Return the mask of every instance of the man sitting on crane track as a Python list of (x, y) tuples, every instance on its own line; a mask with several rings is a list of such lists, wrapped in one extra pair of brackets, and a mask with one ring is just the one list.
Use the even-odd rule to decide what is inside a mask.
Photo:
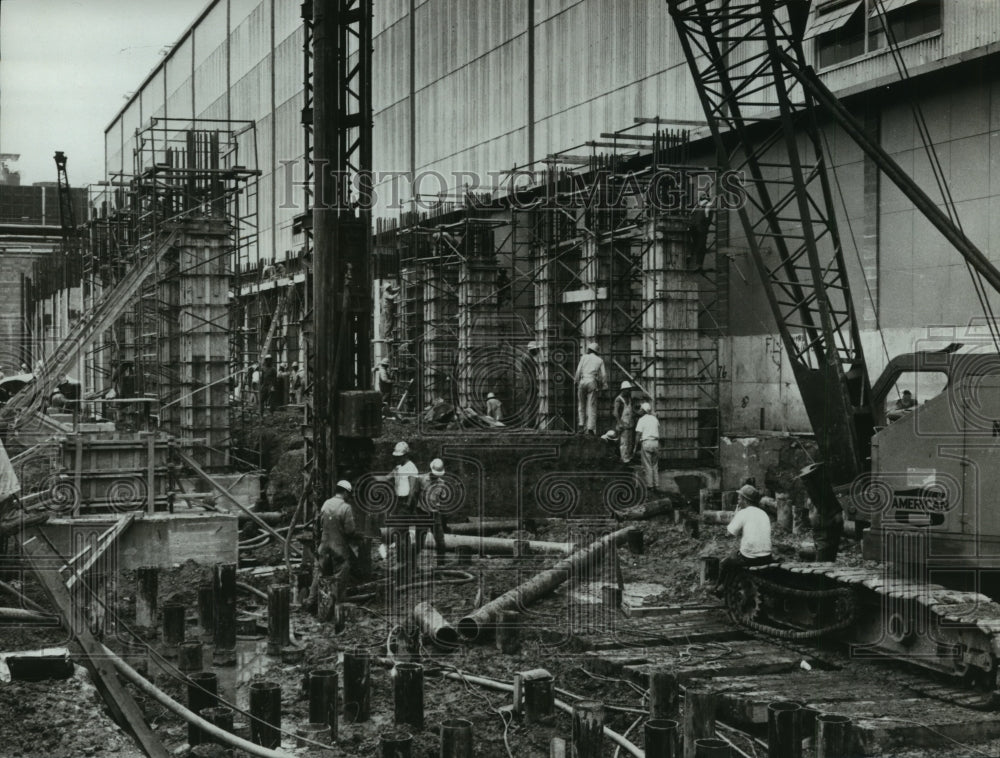
[(742, 567), (758, 566), (772, 562), (771, 525), (770, 517), (759, 505), (761, 497), (759, 492), (753, 485), (745, 484), (739, 490), (737, 510), (727, 529), (731, 535), (740, 537), (740, 547), (731, 555), (721, 561), (718, 583), (713, 591), (721, 596), (727, 583), (735, 572)]

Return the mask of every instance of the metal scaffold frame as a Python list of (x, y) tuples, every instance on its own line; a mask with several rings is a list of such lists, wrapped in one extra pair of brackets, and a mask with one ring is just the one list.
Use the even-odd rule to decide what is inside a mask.
[[(441, 399), (458, 408), (458, 417), (483, 417), (488, 391), (502, 399), (508, 431), (570, 432), (577, 428), (574, 369), (584, 344), (595, 340), (609, 372), (606, 408), (623, 378), (632, 382), (640, 395), (650, 398), (662, 423), (662, 457), (679, 465), (711, 465), (717, 461), (720, 428), (719, 397), (720, 368), (718, 339), (727, 322), (728, 257), (716, 251), (729, 232), (726, 214), (721, 212), (706, 239), (699, 270), (693, 270), (691, 221), (697, 210), (699, 186), (714, 187), (716, 170), (690, 165), (687, 132), (666, 130), (658, 119), (636, 119), (635, 126), (550, 156), (535, 167), (516, 167), (510, 180), (532, 174), (526, 186), (499, 188), (488, 198), (462, 188), (429, 214), (406, 213), (397, 224), (381, 224), (377, 244), (383, 258), (396, 257), (399, 274), (398, 305), (391, 306), (395, 324), (384, 330), (377, 352), (397, 367), (399, 394), (407, 393), (402, 409), (423, 417)], [(665, 173), (675, 178), (669, 189), (681, 198), (674, 208), (650, 203)], [(382, 279), (379, 290), (395, 285)]]
[[(110, 328), (95, 337), (84, 361), (89, 383), (97, 397), (113, 387), (119, 400), (129, 397), (157, 399), (156, 425), (199, 449), (198, 458), (208, 467), (228, 466), (233, 438), (247, 415), (230, 399), (243, 384), (248, 354), (255, 341), (245, 328), (246, 297), (242, 293), (247, 273), (256, 269), (257, 209), (256, 130), (252, 121), (201, 120), (153, 118), (146, 128), (136, 131), (132, 175), (114, 175), (108, 185), (92, 189), (94, 216), (88, 227), (88, 244), (84, 259), (84, 294), (89, 307), (101, 302), (171, 236), (169, 248), (159, 255)], [(114, 414), (120, 430), (149, 425), (147, 405), (120, 404)]]

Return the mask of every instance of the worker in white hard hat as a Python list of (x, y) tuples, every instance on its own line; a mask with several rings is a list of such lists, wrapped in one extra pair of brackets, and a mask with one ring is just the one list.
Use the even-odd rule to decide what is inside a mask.
[[(388, 475), (380, 478), (392, 485), (395, 499), (394, 505), (390, 512), (396, 516), (403, 516), (411, 512), (411, 496), (414, 490), (419, 473), (417, 466), (411, 459), (411, 452), (408, 444), (404, 441), (400, 441), (395, 444), (392, 453), (393, 467)], [(396, 543), (396, 570), (405, 573), (413, 568), (408, 563), (410, 553), (409, 542), (409, 530), (405, 529), (399, 533)]]
[(658, 465), (660, 429), (658, 420), (649, 402), (642, 402), (640, 409), (640, 416), (636, 424), (634, 454), (640, 454), (646, 486), (649, 491), (654, 492), (659, 488), (659, 470)]
[(607, 374), (603, 360), (597, 354), (599, 349), (596, 342), (589, 342), (586, 347), (586, 352), (582, 355), (577, 367), (574, 378), (577, 386), (578, 414), (578, 433), (584, 433), (596, 435), (597, 423), (597, 393), (607, 386)]
[(340, 604), (345, 600), (352, 566), (357, 559), (356, 552), (361, 542), (350, 501), (353, 489), (349, 481), (341, 480), (336, 483), (334, 496), (325, 501), (318, 516), (319, 541), (308, 605), (316, 604), (319, 598), (320, 576), (332, 577), (331, 593), (338, 631), (342, 626)]
[(622, 380), (620, 390), (613, 403), (613, 414), (615, 421), (615, 431), (620, 442), (620, 456), (622, 463), (628, 464), (632, 461), (635, 418), (632, 399), (632, 384), (627, 380)]
[(430, 462), (430, 471), (418, 477), (411, 499), (413, 505), (412, 509), (416, 516), (426, 518), (427, 525), (416, 527), (415, 544), (417, 556), (423, 547), (428, 531), (433, 534), (437, 565), (443, 565), (445, 558), (445, 512), (453, 506), (454, 489), (448, 482), (445, 476), (445, 468), (442, 459), (436, 458)]
[(486, 411), (488, 416), (498, 422), (502, 421), (503, 410), (501, 402), (492, 391), (487, 394), (486, 407)]
[(525, 347), (525, 350), (514, 351), (514, 386), (510, 398), (510, 407), (505, 414), (505, 425), (526, 428), (537, 428), (539, 424), (539, 407), (540, 343), (532, 339)]

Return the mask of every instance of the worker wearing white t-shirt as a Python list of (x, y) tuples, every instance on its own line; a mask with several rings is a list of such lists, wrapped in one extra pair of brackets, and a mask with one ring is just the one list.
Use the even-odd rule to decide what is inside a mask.
[(732, 574), (741, 567), (763, 565), (772, 562), (771, 523), (769, 515), (758, 506), (761, 496), (757, 489), (751, 485), (747, 484), (740, 488), (737, 511), (727, 528), (729, 533), (740, 538), (739, 549), (721, 562), (718, 583), (715, 590), (719, 595)]

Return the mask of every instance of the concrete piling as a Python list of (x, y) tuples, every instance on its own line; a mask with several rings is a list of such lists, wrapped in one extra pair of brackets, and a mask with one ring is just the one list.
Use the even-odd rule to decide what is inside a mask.
[(715, 738), (715, 716), (717, 704), (717, 694), (713, 691), (696, 689), (692, 686), (688, 686), (685, 693), (684, 700), (683, 728), (684, 748), (684, 758), (696, 758), (696, 743), (703, 738)]
[[(204, 719), (216, 727), (231, 733), (234, 731), (234, 713), (232, 709), (224, 706), (212, 706), (201, 710), (199, 714)], [(214, 742), (222, 744), (219, 740), (204, 735), (202, 742)]]
[(290, 644), (290, 601), (291, 589), (289, 585), (282, 584), (268, 586), (268, 636), (267, 653), (272, 656), (280, 655), (281, 651)]
[(520, 649), (520, 639), (521, 617), (517, 611), (502, 611), (499, 615), (495, 629), (495, 638), (496, 648), (500, 653), (508, 655), (517, 653)]
[(360, 723), (368, 721), (370, 717), (371, 680), (370, 673), (370, 657), (365, 650), (359, 648), (351, 652), (345, 652), (343, 660), (344, 714), (344, 721), (351, 723)]
[(215, 614), (214, 597), (214, 588), (212, 583), (204, 583), (198, 587), (198, 605), (199, 625), (201, 630), (201, 634), (204, 639), (212, 640), (214, 633), (214, 618)]
[(572, 738), (575, 758), (602, 758), (604, 754), (604, 706), (601, 701), (591, 700), (581, 700), (574, 704), (572, 718)]
[(695, 741), (693, 754), (695, 758), (731, 758), (731, 749), (729, 744), (724, 740), (712, 737), (710, 738), (700, 738)]
[(422, 730), (424, 721), (424, 705), (423, 666), (415, 663), (397, 663), (392, 672), (394, 699), (394, 719), (396, 724), (407, 724), (418, 730)]
[(412, 745), (413, 739), (412, 735), (406, 732), (398, 731), (383, 733), (379, 739), (381, 754), (381, 758), (412, 758)]
[(821, 714), (817, 716), (815, 731), (816, 758), (844, 758), (850, 755), (850, 737), (852, 721), (849, 717), (831, 714)]
[(171, 602), (163, 605), (162, 610), (162, 634), (164, 645), (163, 654), (169, 658), (177, 657), (179, 646), (185, 641), (185, 618), (186, 608), (183, 604)]
[(768, 758), (801, 758), (802, 751), (801, 740), (801, 726), (802, 708), (799, 703), (787, 702), (775, 702), (768, 705)]
[(314, 723), (322, 723), (328, 725), (331, 731), (331, 739), (336, 741), (338, 734), (337, 701), (338, 689), (338, 674), (336, 670), (330, 669), (318, 669), (311, 672), (309, 678), (309, 722)]
[(268, 748), (274, 748), (280, 746), (281, 740), (281, 690), (280, 685), (274, 682), (264, 681), (251, 683), (249, 697), (251, 738), (254, 743)]
[(668, 668), (660, 668), (652, 672), (650, 676), (650, 720), (672, 719), (676, 717), (679, 709), (679, 687), (678, 680), (675, 670)]
[[(192, 712), (199, 713), (203, 710), (218, 705), (218, 676), (212, 672), (198, 672), (188, 675), (187, 698), (187, 706)], [(193, 746), (205, 741), (204, 732), (196, 725), (188, 724), (188, 743)]]
[(473, 727), (471, 721), (459, 718), (446, 720), (441, 724), (440, 739), (440, 758), (473, 758)]
[(158, 567), (138, 567), (137, 572), (136, 615), (135, 622), (138, 627), (149, 629), (154, 629), (156, 625), (158, 598)]
[(180, 644), (178, 651), (178, 669), (183, 672), (197, 672), (202, 670), (203, 664), (203, 649), (201, 641), (187, 641)]
[(644, 724), (644, 747), (646, 758), (675, 758), (679, 755), (678, 746), (678, 731), (679, 725), (676, 720), (669, 719), (651, 718)]
[(215, 665), (231, 665), (235, 663), (236, 631), (236, 564), (215, 564), (213, 573), (214, 629), (213, 639), (215, 647), (213, 658)]

